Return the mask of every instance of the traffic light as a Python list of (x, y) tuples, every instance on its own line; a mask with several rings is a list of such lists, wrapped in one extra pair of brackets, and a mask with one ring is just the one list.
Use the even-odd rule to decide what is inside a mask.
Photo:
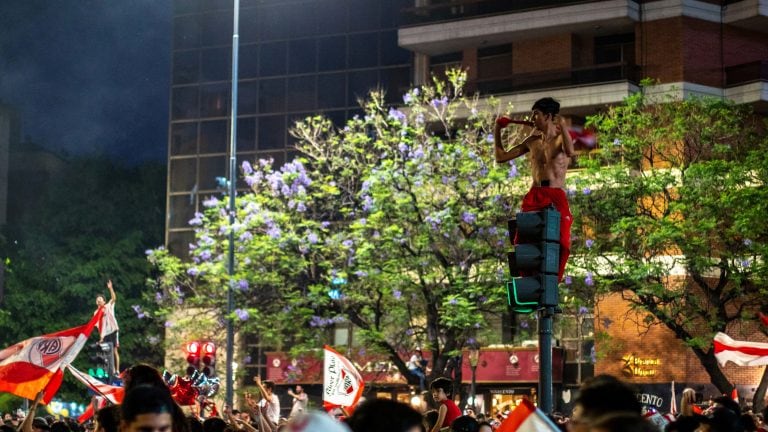
[(202, 344), (202, 361), (203, 367), (202, 372), (205, 376), (210, 377), (215, 376), (216, 350), (216, 345), (212, 342), (209, 341)]
[(510, 220), (510, 237), (515, 236), (514, 245), (514, 251), (508, 254), (509, 265), (512, 278), (506, 285), (509, 306), (516, 312), (523, 313), (529, 313), (541, 306), (558, 306), (558, 278), (560, 246), (560, 214), (553, 206), (539, 211), (517, 213), (516, 219)]
[(328, 292), (329, 297), (333, 300), (341, 300), (343, 297), (343, 293), (342, 288), (346, 285), (347, 281), (344, 277), (334, 277), (331, 281), (331, 286)]
[(196, 341), (192, 341), (187, 343), (186, 352), (187, 350), (187, 357), (188, 369), (193, 367), (195, 371), (200, 368), (200, 361), (201, 347), (200, 343)]
[(90, 345), (91, 350), (89, 356), (89, 360), (93, 366), (88, 369), (88, 374), (93, 377), (103, 381), (109, 379), (114, 373), (114, 361), (111, 343), (94, 343)]

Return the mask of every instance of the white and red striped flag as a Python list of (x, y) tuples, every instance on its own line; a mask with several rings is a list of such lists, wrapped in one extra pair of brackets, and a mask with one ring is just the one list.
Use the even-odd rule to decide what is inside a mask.
[(324, 348), (323, 399), (325, 406), (338, 406), (343, 408), (346, 412), (351, 413), (361, 396), (364, 388), (364, 382), (361, 376), (353, 364), (342, 355), (327, 345)]
[(520, 404), (516, 407), (500, 425), (496, 432), (559, 432), (560, 430), (546, 415), (531, 402), (527, 399), (523, 399)]
[[(106, 384), (82, 372), (70, 365), (67, 365), (67, 368), (71, 374), (86, 386), (90, 390), (96, 394), (97, 398), (96, 408), (100, 409), (109, 404), (121, 404), (124, 396), (124, 389), (123, 387)], [(92, 417), (94, 413), (94, 404), (89, 404), (88, 407), (78, 419), (78, 423), (82, 423)]]
[(17, 396), (33, 400), (40, 391), (44, 391), (42, 402), (46, 404), (50, 402), (57, 391), (63, 379), (63, 368), (72, 362), (85, 344), (96, 323), (101, 317), (103, 311), (101, 307), (87, 324), (58, 332), (31, 338), (15, 344), (0, 351), (0, 391), (12, 393)]
[(768, 364), (768, 343), (764, 343), (741, 341), (736, 341), (723, 333), (719, 332), (714, 337), (714, 354), (718, 362), (723, 366), (729, 361), (741, 366), (756, 366)]

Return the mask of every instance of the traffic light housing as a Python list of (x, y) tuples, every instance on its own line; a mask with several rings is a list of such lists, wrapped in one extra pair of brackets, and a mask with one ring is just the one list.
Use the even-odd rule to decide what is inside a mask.
[(107, 382), (114, 373), (114, 360), (111, 343), (92, 343), (90, 347), (89, 359), (92, 366), (88, 370), (89, 375), (102, 381)]
[(209, 341), (202, 344), (202, 365), (203, 363), (202, 372), (206, 377), (213, 377), (215, 374), (216, 352), (216, 345), (212, 342)]
[(195, 368), (195, 370), (199, 369), (200, 365), (201, 344), (197, 341), (189, 341), (186, 347), (187, 355), (186, 359), (189, 367)]
[(513, 311), (520, 313), (529, 313), (538, 308), (558, 305), (558, 278), (560, 247), (560, 213), (552, 206), (538, 211), (517, 213), (516, 218), (509, 221), (509, 234), (515, 250), (508, 254), (508, 258), (512, 280), (506, 284), (509, 305)]

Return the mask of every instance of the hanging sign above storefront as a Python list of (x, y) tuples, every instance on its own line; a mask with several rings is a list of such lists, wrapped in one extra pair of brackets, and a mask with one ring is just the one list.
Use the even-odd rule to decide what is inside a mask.
[(661, 359), (657, 358), (646, 358), (640, 357), (633, 353), (625, 355), (621, 359), (623, 363), (622, 371), (626, 377), (652, 377), (657, 375), (658, 368), (661, 364)]

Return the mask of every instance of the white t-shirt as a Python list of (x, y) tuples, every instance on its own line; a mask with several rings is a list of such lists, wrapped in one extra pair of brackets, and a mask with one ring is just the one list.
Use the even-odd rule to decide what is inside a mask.
[(104, 304), (104, 312), (101, 320), (96, 324), (99, 329), (101, 339), (106, 336), (119, 330), (119, 327), (115, 316), (114, 303), (110, 301)]
[(259, 406), (263, 408), (266, 404), (266, 414), (270, 421), (271, 421), (275, 424), (279, 423), (280, 415), (280, 404), (278, 396), (275, 394), (271, 394), (271, 401), (269, 404), (265, 399), (261, 399)]

